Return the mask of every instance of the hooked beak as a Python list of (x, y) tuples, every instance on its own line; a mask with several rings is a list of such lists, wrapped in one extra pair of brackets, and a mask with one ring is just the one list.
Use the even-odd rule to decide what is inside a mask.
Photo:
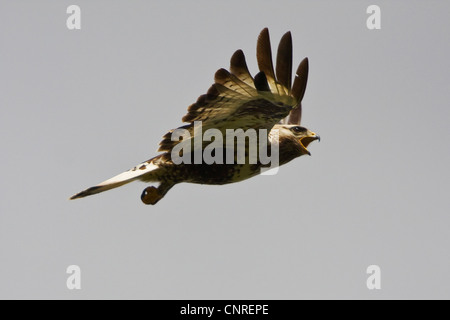
[(311, 154), (307, 148), (311, 142), (316, 140), (320, 141), (320, 139), (321, 139), (319, 135), (309, 130), (308, 129), (307, 135), (299, 140), (300, 143), (305, 150), (305, 153), (309, 155), (311, 155)]

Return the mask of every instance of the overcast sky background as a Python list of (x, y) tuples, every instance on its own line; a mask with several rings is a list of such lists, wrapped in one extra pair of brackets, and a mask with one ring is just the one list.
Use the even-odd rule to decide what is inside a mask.
[[(0, 298), (121, 298), (172, 299), (450, 298), (450, 178), (450, 71), (450, 2), (446, 1), (293, 1), (38, 1), (0, 1), (0, 147), (2, 151), (2, 177), (0, 181)], [(223, 186), (177, 185), (155, 207), (142, 204), (139, 196), (146, 185), (138, 182), (85, 199), (69, 201), (68, 197), (154, 156), (161, 136), (169, 129), (179, 126), (188, 106), (209, 88), (217, 68), (227, 67), (234, 50), (244, 49), (251, 73), (257, 73), (255, 50), (257, 37), (262, 28), (269, 27), (273, 48), (286, 31), (292, 31), (295, 67), (306, 55), (310, 60), (310, 76), (304, 102), (303, 125), (320, 134), (323, 141), (310, 145), (311, 156), (292, 161), (273, 176), (260, 176), (241, 183)], [(79, 265), (82, 272), (82, 290), (72, 292), (66, 288), (66, 266)], [(381, 267), (382, 290), (369, 291), (366, 286), (366, 268), (373, 263)], [(381, 6), (382, 30), (366, 29), (366, 7), (372, 3)], [(81, 31), (71, 31), (66, 28), (66, 9), (71, 3), (81, 6)]]

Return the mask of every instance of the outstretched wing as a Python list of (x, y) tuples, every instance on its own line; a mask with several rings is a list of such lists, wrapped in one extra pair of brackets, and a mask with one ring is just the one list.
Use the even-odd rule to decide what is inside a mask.
[[(249, 72), (243, 52), (239, 50), (234, 53), (230, 62), (230, 71), (221, 68), (215, 73), (214, 82), (205, 95), (200, 96), (196, 102), (189, 106), (188, 111), (182, 120), (190, 124), (180, 128), (188, 130), (192, 140), (194, 136), (194, 121), (201, 121), (203, 131), (212, 128), (219, 129), (224, 135), (226, 129), (266, 129), (270, 130), (273, 126), (284, 118), (293, 116), (293, 112), (298, 116), (301, 111), (300, 104), (306, 85), (306, 78), (297, 76), (291, 89), (292, 59), (292, 40), (290, 32), (286, 33), (280, 41), (277, 55), (276, 76), (273, 67), (270, 41), (268, 29), (264, 28), (260, 34), (257, 43), (257, 59), (260, 72), (253, 78)], [(171, 141), (172, 129), (163, 138), (158, 151), (168, 152), (181, 141)], [(308, 60), (304, 59), (296, 72), (305, 75), (305, 65), (307, 72)]]

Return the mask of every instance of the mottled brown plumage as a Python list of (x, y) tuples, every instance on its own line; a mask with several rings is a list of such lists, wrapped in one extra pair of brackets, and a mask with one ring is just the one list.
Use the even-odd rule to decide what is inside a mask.
[[(260, 71), (253, 78), (248, 69), (243, 52), (239, 49), (232, 55), (229, 71), (220, 68), (214, 75), (214, 83), (205, 94), (199, 97), (196, 102), (188, 107), (188, 113), (181, 119), (188, 124), (177, 129), (190, 134), (179, 140), (172, 141), (173, 129), (164, 135), (159, 148), (161, 154), (127, 171), (75, 195), (70, 199), (75, 199), (114, 188), (135, 180), (160, 183), (158, 187), (151, 186), (146, 188), (140, 197), (145, 204), (156, 204), (175, 184), (183, 182), (219, 185), (242, 181), (260, 173), (261, 169), (269, 166), (258, 159), (254, 161), (251, 155), (250, 139), (233, 143), (234, 152), (229, 152), (231, 145), (227, 145), (224, 140), (218, 143), (222, 148), (214, 149), (215, 164), (204, 161), (194, 165), (196, 151), (207, 152), (209, 141), (202, 141), (203, 133), (210, 129), (214, 129), (225, 137), (227, 130), (265, 130), (266, 134), (256, 136), (258, 152), (266, 143), (269, 156), (279, 148), (279, 165), (283, 165), (297, 157), (311, 153), (306, 149), (313, 140), (320, 139), (318, 135), (307, 129), (299, 126), (301, 117), (301, 104), (306, 88), (308, 72), (308, 59), (306, 58), (299, 64), (292, 88), (292, 38), (289, 31), (282, 37), (277, 52), (276, 67), (274, 71), (268, 28), (260, 33), (257, 43), (257, 60)], [(245, 149), (244, 161), (236, 163), (240, 159), (236, 149), (242, 145)], [(182, 155), (186, 161), (177, 164), (172, 155)], [(226, 154), (230, 154), (235, 163), (227, 164)], [(185, 144), (190, 147), (184, 148), (179, 154), (173, 153)], [(201, 122), (202, 129), (200, 133), (195, 125)], [(196, 139), (200, 139), (200, 144), (195, 144)], [(222, 155), (218, 154), (219, 149), (223, 151)]]

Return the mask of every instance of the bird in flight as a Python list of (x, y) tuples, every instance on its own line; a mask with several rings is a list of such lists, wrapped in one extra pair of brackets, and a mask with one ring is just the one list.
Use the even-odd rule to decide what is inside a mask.
[[(253, 78), (249, 72), (242, 49), (232, 54), (229, 71), (220, 68), (215, 74), (214, 83), (207, 92), (188, 108), (188, 113), (181, 119), (188, 124), (168, 132), (163, 138), (158, 151), (162, 153), (136, 166), (129, 170), (74, 195), (69, 199), (76, 199), (95, 194), (121, 186), (136, 180), (147, 182), (159, 183), (158, 187), (152, 186), (145, 188), (141, 195), (142, 203), (155, 205), (175, 185), (182, 182), (202, 184), (219, 185), (242, 181), (260, 174), (262, 170), (268, 167), (268, 162), (254, 156), (255, 150), (261, 151), (265, 145), (267, 154), (276, 155), (276, 165), (282, 165), (302, 155), (311, 155), (307, 148), (313, 140), (320, 140), (319, 135), (300, 125), (302, 109), (301, 102), (305, 92), (308, 74), (308, 58), (303, 59), (297, 69), (292, 86), (292, 38), (290, 32), (285, 33), (278, 46), (275, 71), (273, 66), (269, 32), (267, 28), (261, 31), (257, 41), (257, 63), (260, 71)], [(243, 139), (221, 140), (219, 134), (227, 134), (231, 131), (238, 132), (248, 132), (258, 130), (260, 134), (256, 135), (256, 149), (251, 146), (250, 134)], [(205, 138), (207, 131), (214, 132), (214, 138)], [(208, 153), (210, 161), (201, 157)], [(200, 160), (196, 157), (200, 152)]]

